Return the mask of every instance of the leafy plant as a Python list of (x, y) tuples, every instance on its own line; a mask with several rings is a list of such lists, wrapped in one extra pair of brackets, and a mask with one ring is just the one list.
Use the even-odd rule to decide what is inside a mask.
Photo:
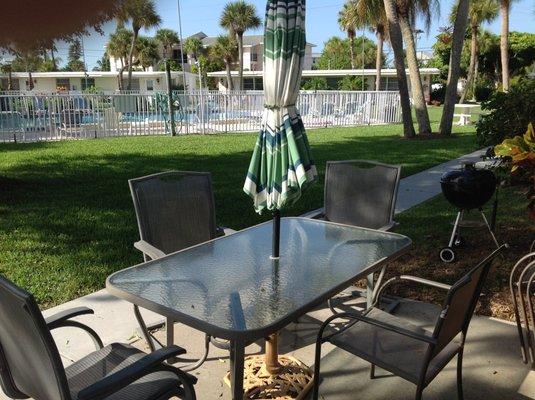
[(527, 186), (527, 195), (529, 202), (530, 217), (535, 220), (535, 131), (532, 123), (530, 123), (527, 130), (523, 136), (516, 136), (510, 139), (506, 139), (500, 144), (494, 147), (495, 155), (509, 158), (511, 166), (510, 172), (512, 179)]
[(477, 82), (474, 89), (474, 93), (475, 97), (478, 102), (484, 102), (489, 100), (492, 95), (495, 91), (495, 89), (493, 86), (492, 82), (491, 82), (487, 80), (482, 80)]
[(322, 77), (314, 77), (310, 78), (303, 78), (302, 81), (302, 85), (301, 89), (304, 90), (328, 90), (329, 88), (328, 82), (327, 82), (326, 78)]
[(338, 86), (339, 90), (354, 91), (363, 90), (367, 90), (368, 88), (367, 82), (360, 76), (354, 76), (348, 75), (343, 78), (339, 81)]
[(492, 95), (489, 100), (482, 104), (482, 109), (491, 111), (487, 114), (482, 116), (477, 124), (477, 138), (480, 145), (489, 145), (493, 146), (501, 142), (505, 139), (517, 136), (522, 135), (529, 123), (535, 123), (535, 80), (523, 79), (510, 88), (509, 92), (497, 92)]

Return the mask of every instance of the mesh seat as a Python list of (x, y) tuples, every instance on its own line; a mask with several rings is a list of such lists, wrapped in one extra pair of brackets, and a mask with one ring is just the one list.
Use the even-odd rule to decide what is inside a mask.
[[(80, 391), (89, 386), (101, 380), (105, 377), (126, 367), (141, 359), (146, 354), (141, 351), (129, 345), (114, 343), (90, 354), (69, 366), (65, 370), (72, 399), (77, 399)], [(148, 400), (159, 399), (170, 392), (176, 389), (180, 383), (175, 374), (165, 371), (152, 373), (138, 380), (132, 384), (110, 396), (106, 397), (106, 400), (122, 400), (129, 399)]]
[(328, 221), (373, 229), (381, 229), (392, 223), (401, 169), (400, 166), (383, 164), (369, 161), (352, 160), (350, 161), (334, 161), (327, 162), (325, 184), (324, 217)]
[[(399, 335), (394, 332), (361, 322), (357, 322), (341, 334), (333, 336), (330, 342), (339, 347), (373, 364), (383, 368), (417, 385), (425, 362), (429, 344), (409, 337)], [(449, 343), (429, 364), (426, 375), (426, 384), (430, 382), (459, 351), (462, 345), (461, 340), (457, 339)], [(367, 314), (369, 318), (408, 330), (420, 335), (432, 337), (432, 332), (422, 328), (396, 316), (375, 308)]]

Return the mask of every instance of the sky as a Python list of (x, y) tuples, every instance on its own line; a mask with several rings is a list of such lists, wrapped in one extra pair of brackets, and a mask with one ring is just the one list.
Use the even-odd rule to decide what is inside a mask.
[[(324, 42), (331, 36), (345, 36), (338, 26), (337, 19), (338, 13), (343, 5), (344, 0), (308, 0), (306, 21), (307, 35), (307, 40), (317, 46), (313, 52), (321, 52)], [(223, 33), (223, 29), (219, 27), (219, 17), (228, 0), (180, 0), (182, 19), (182, 32), (184, 38), (201, 30), (210, 36)], [(513, 3), (510, 15), (510, 31), (521, 31), (535, 33), (535, 0), (519, 0)], [(435, 37), (439, 32), (439, 28), (448, 24), (448, 16), (454, 0), (440, 1), (441, 10), (440, 16), (434, 18), (428, 34), (423, 33), (417, 41), (418, 51), (431, 52)], [(106, 37), (94, 32), (90, 36), (84, 38), (84, 47), (88, 68), (92, 69), (103, 54)], [(162, 18), (162, 27), (179, 30), (177, 0), (155, 0), (158, 12)], [(247, 0), (256, 6), (259, 16), (263, 17), (266, 0)], [(66, 63), (68, 44), (57, 43), (59, 55)], [(501, 30), (499, 18), (485, 28), (497, 33)], [(106, 34), (115, 30), (115, 24), (111, 22), (104, 27)], [(416, 29), (424, 29), (423, 23), (419, 20), (416, 25)], [(249, 34), (262, 34), (262, 28), (255, 31), (248, 31)], [(365, 32), (366, 36), (374, 39), (371, 33)], [(147, 36), (153, 32), (141, 32)], [(388, 57), (389, 48), (385, 49)]]

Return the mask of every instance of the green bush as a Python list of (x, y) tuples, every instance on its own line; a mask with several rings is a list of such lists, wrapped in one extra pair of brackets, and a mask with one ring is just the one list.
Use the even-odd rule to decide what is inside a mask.
[(480, 102), (484, 102), (489, 100), (491, 96), (495, 91), (495, 89), (491, 81), (482, 81), (477, 83), (474, 89), (474, 93), (475, 95), (476, 101)]
[(443, 103), (445, 98), (446, 86), (444, 85), (440, 87), (431, 91), (431, 93), (430, 97), (431, 101), (435, 101), (438, 102)]
[(523, 79), (509, 89), (509, 93), (497, 92), (491, 95), (490, 99), (482, 104), (482, 109), (490, 111), (487, 115), (482, 115), (477, 125), (477, 137), (479, 145), (495, 145), (501, 143), (504, 139), (509, 138), (523, 134), (529, 123), (535, 123), (535, 80)]
[(345, 91), (354, 91), (367, 90), (368, 88), (367, 82), (364, 80), (362, 76), (354, 76), (348, 75), (341, 79), (338, 83), (338, 89)]
[(311, 78), (303, 78), (302, 80), (301, 89), (304, 90), (328, 90), (329, 88), (328, 82), (327, 82), (326, 78), (322, 77), (313, 77)]

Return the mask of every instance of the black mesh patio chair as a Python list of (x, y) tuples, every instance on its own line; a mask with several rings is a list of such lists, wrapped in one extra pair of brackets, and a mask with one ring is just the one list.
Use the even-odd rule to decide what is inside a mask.
[[(421, 399), (423, 391), (450, 361), (457, 355), (457, 382), (458, 398), (463, 400), (462, 381), (462, 366), (464, 345), (469, 325), (481, 293), (482, 287), (494, 260), (507, 246), (503, 244), (452, 286), (416, 277), (403, 275), (389, 279), (378, 289), (374, 304), (378, 303), (379, 298), (387, 287), (400, 282), (409, 281), (447, 291), (446, 300), (437, 315), (434, 330), (428, 330), (373, 306), (362, 312), (340, 313), (329, 318), (321, 325), (316, 345), (315, 363), (314, 400), (318, 400), (321, 354), (322, 343), (328, 342), (371, 363), (371, 378), (374, 378), (375, 365), (411, 382), (417, 386), (415, 400)], [(338, 330), (324, 335), (326, 329), (337, 319), (347, 320)]]
[[(372, 161), (358, 160), (350, 160), (348, 161), (328, 161), (326, 165), (324, 196), (324, 207), (301, 216), (306, 218), (323, 219), (333, 222), (372, 229), (388, 231), (395, 227), (394, 214), (402, 166), (385, 164)], [(374, 277), (372, 273), (367, 279), (368, 304), (370, 303), (374, 285)], [(385, 271), (386, 265), (380, 273), (377, 283), (379, 286)], [(393, 306), (397, 303), (392, 303), (392, 299), (387, 299)], [(330, 302), (329, 307), (334, 311)]]
[[(80, 315), (93, 314), (93, 310), (83, 307), (68, 310), (44, 319), (32, 295), (0, 276), (0, 384), (5, 394), (13, 399), (58, 400), (89, 400), (93, 399), (120, 400), (130, 399), (143, 400), (160, 400), (178, 397), (188, 399), (195, 399), (195, 391), (193, 385), (198, 379), (164, 362), (171, 357), (185, 353), (185, 350), (177, 346), (162, 349), (157, 352), (148, 355), (133, 347), (125, 344), (114, 343), (104, 347), (100, 338), (92, 329), (72, 318)], [(94, 340), (97, 350), (64, 368), (57, 348), (49, 331), (62, 327), (73, 327), (82, 329)]]
[[(143, 253), (145, 261), (162, 257), (166, 255), (213, 239), (217, 237), (235, 232), (231, 229), (216, 226), (215, 205), (212, 187), (211, 174), (207, 172), (197, 172), (169, 171), (129, 180), (129, 184), (134, 204), (141, 240), (134, 243), (134, 247)], [(208, 356), (210, 342), (216, 346), (225, 349), (229, 348), (227, 342), (217, 340), (207, 335), (205, 342), (205, 353), (196, 363), (182, 367), (186, 371), (191, 371), (201, 366)], [(150, 348), (154, 351), (160, 344), (148, 331), (164, 324), (160, 323), (147, 329), (138, 307), (134, 305), (134, 311), (144, 336)]]

